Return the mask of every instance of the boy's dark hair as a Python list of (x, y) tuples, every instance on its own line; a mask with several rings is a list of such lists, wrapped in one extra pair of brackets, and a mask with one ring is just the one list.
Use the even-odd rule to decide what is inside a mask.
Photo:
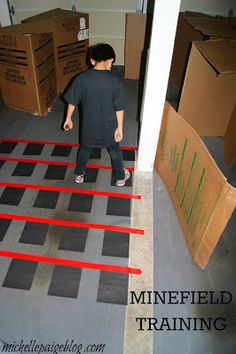
[(109, 59), (113, 59), (113, 63), (115, 62), (116, 56), (114, 50), (109, 44), (103, 43), (99, 43), (95, 45), (94, 45), (89, 48), (89, 57), (94, 60), (98, 62), (103, 61), (105, 61)]

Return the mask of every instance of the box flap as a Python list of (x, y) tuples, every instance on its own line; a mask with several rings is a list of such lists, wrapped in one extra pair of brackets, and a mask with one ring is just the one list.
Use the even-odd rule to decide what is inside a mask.
[(26, 23), (8, 26), (6, 26), (0, 29), (0, 34), (3, 35), (7, 34), (16, 35), (20, 35), (38, 33), (51, 33), (52, 31), (52, 27), (48, 21), (44, 21), (44, 25), (42, 26), (41, 24), (37, 22), (33, 23)]
[(155, 167), (166, 185), (176, 210), (177, 215), (182, 228), (190, 251), (194, 260), (201, 268), (205, 268), (214, 249), (236, 205), (236, 189), (228, 183), (225, 177), (221, 172), (204, 144), (193, 128), (166, 102), (165, 106), (155, 162)]
[(67, 10), (66, 10), (59, 8), (55, 8), (57, 9), (50, 10), (31, 17), (27, 18), (22, 21), (22, 23), (34, 21), (49, 20), (53, 21), (60, 20), (67, 18), (72, 18), (82, 16), (83, 14), (78, 12)]
[(218, 18), (212, 17), (205, 17), (191, 16), (187, 17), (186, 15), (185, 19), (193, 28), (199, 31), (204, 35), (206, 36), (213, 37), (236, 38), (236, 29), (229, 23)]
[(206, 59), (213, 67), (219, 74), (236, 73), (236, 41), (232, 40), (211, 40), (209, 41), (198, 41), (194, 42), (194, 43), (198, 49)]
[(236, 17), (225, 17), (219, 16), (220, 19), (228, 23), (229, 23), (236, 28)]
[(180, 14), (183, 14), (184, 16), (188, 16), (203, 17), (212, 17), (211, 15), (200, 12), (192, 11), (188, 11), (188, 10), (184, 12), (180, 12)]

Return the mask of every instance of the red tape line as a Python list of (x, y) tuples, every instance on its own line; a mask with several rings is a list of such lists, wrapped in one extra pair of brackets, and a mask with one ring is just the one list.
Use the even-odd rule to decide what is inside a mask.
[(141, 199), (141, 195), (137, 195), (122, 193), (110, 192), (91, 190), (81, 190), (70, 188), (64, 188), (52, 186), (37, 185), (25, 184), (20, 184), (4, 182), (0, 182), (0, 187), (21, 188), (27, 188), (37, 190), (43, 190), (56, 191), (69, 193), (84, 194), (95, 195), (100, 196), (104, 196), (104, 197), (108, 196), (120, 198), (135, 199)]
[[(75, 167), (76, 165), (76, 163), (69, 162), (53, 161), (42, 160), (26, 159), (18, 158), (4, 157), (0, 157), (0, 161), (22, 162), (31, 163), (46, 164), (51, 165), (70, 166)], [(112, 166), (99, 165), (95, 164), (87, 164), (86, 167), (89, 168), (99, 169), (112, 170)], [(134, 171), (134, 167), (124, 167), (130, 171)]]
[[(68, 146), (72, 146), (79, 147), (80, 145), (81, 144), (60, 142), (41, 141), (34, 140), (20, 139), (16, 139), (0, 138), (0, 141), (4, 142), (8, 142), (25, 143), (38, 144), (51, 145)], [(120, 149), (123, 150), (129, 150), (134, 151), (139, 149), (137, 147), (121, 146)]]
[(45, 263), (53, 264), (71, 267), (85, 268), (89, 269), (107, 271), (112, 272), (116, 272), (132, 274), (140, 275), (142, 273), (141, 269), (122, 266), (102, 264), (78, 261), (67, 259), (63, 259), (51, 257), (41, 256), (29, 254), (12, 252), (1, 250), (0, 252), (0, 256), (3, 257), (11, 258), (29, 261)]
[(101, 229), (110, 231), (126, 233), (143, 235), (144, 234), (144, 230), (140, 229), (125, 227), (113, 225), (101, 224), (96, 224), (88, 223), (73, 221), (63, 220), (44, 218), (38, 217), (34, 217), (14, 214), (0, 213), (0, 218), (5, 219), (19, 220), (23, 221), (36, 222), (46, 224), (58, 225), (63, 226), (68, 226), (84, 228)]

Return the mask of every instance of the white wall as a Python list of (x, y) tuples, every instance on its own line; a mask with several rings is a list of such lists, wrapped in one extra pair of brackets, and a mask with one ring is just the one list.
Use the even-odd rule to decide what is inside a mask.
[(236, 16), (236, 0), (187, 0), (183, 0), (181, 1), (180, 10), (183, 11), (189, 10), (193, 11), (202, 12), (212, 15), (217, 15), (228, 16), (228, 11), (232, 8), (234, 12), (234, 16)]

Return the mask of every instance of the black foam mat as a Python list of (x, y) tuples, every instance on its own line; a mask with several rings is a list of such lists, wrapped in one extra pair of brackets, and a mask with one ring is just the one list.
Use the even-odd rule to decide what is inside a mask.
[(60, 193), (61, 192), (51, 191), (46, 191), (40, 190), (37, 195), (37, 196), (33, 205), (33, 207), (43, 208), (54, 209), (56, 206)]
[(127, 233), (121, 233), (105, 230), (102, 251), (102, 255), (104, 256), (119, 257), (124, 257), (128, 258), (129, 254), (129, 234)]
[(82, 252), (84, 252), (85, 247), (88, 233), (88, 229), (84, 228), (69, 227), (65, 227), (62, 234), (59, 246), (59, 249), (64, 250)]
[(106, 303), (116, 304), (127, 305), (128, 289), (128, 274), (124, 273), (117, 273), (101, 271), (100, 274), (99, 284), (98, 289), (97, 302)]
[(8, 229), (10, 225), (11, 221), (12, 220), (6, 219), (0, 219), (0, 241), (2, 241), (3, 240)]
[(61, 266), (55, 265), (51, 281), (48, 292), (48, 295), (56, 296), (73, 298), (77, 298), (78, 294), (82, 270), (80, 268)]
[(51, 154), (51, 156), (55, 156), (68, 157), (70, 155), (72, 148), (71, 146), (65, 146), (59, 145), (55, 145), (53, 150)]
[(5, 161), (0, 161), (0, 169), (2, 167)]
[(23, 151), (23, 155), (40, 155), (42, 152), (44, 145), (44, 144), (28, 143), (25, 148), (24, 153)]
[(17, 143), (11, 142), (1, 142), (0, 145), (0, 153), (11, 153), (14, 149), (16, 147)]
[[(133, 179), (132, 174), (132, 172), (130, 172), (130, 178), (126, 181), (125, 186), (127, 187), (131, 187), (132, 185), (132, 177)], [(115, 186), (116, 184), (116, 179), (114, 174), (112, 170), (111, 179), (111, 186)]]
[(124, 162), (125, 161), (135, 161), (135, 151), (133, 150), (122, 150), (122, 154)]
[(23, 176), (28, 177), (26, 176), (31, 176), (33, 172), (36, 165), (35, 163), (19, 162), (14, 170), (12, 174), (12, 176)]
[(88, 182), (95, 183), (97, 179), (98, 171), (98, 169), (91, 168), (87, 168), (86, 171), (85, 177), (84, 178), (84, 182)]
[(13, 205), (18, 205), (20, 202), (25, 190), (24, 188), (16, 188), (6, 187), (3, 192), (0, 198), (0, 204)]
[(68, 208), (69, 211), (85, 212), (89, 212), (91, 211), (93, 199), (93, 195), (79, 194), (73, 193), (71, 196), (70, 202)]
[(33, 280), (37, 267), (38, 263), (30, 261), (28, 261), (13, 259), (11, 262), (10, 266), (7, 273), (2, 286), (4, 287), (22, 289), (26, 290), (30, 290), (32, 285)]
[(106, 214), (108, 215), (125, 216), (130, 216), (130, 199), (126, 198), (108, 197), (107, 210)]
[(49, 165), (47, 169), (45, 174), (44, 179), (59, 180), (64, 180), (67, 168), (67, 166), (53, 165)]
[(26, 222), (19, 241), (21, 243), (33, 244), (42, 245), (44, 244), (45, 240), (48, 230), (49, 225), (48, 224), (44, 224), (31, 222)]
[(101, 149), (99, 148), (93, 148), (92, 153), (91, 151), (90, 159), (101, 159)]

